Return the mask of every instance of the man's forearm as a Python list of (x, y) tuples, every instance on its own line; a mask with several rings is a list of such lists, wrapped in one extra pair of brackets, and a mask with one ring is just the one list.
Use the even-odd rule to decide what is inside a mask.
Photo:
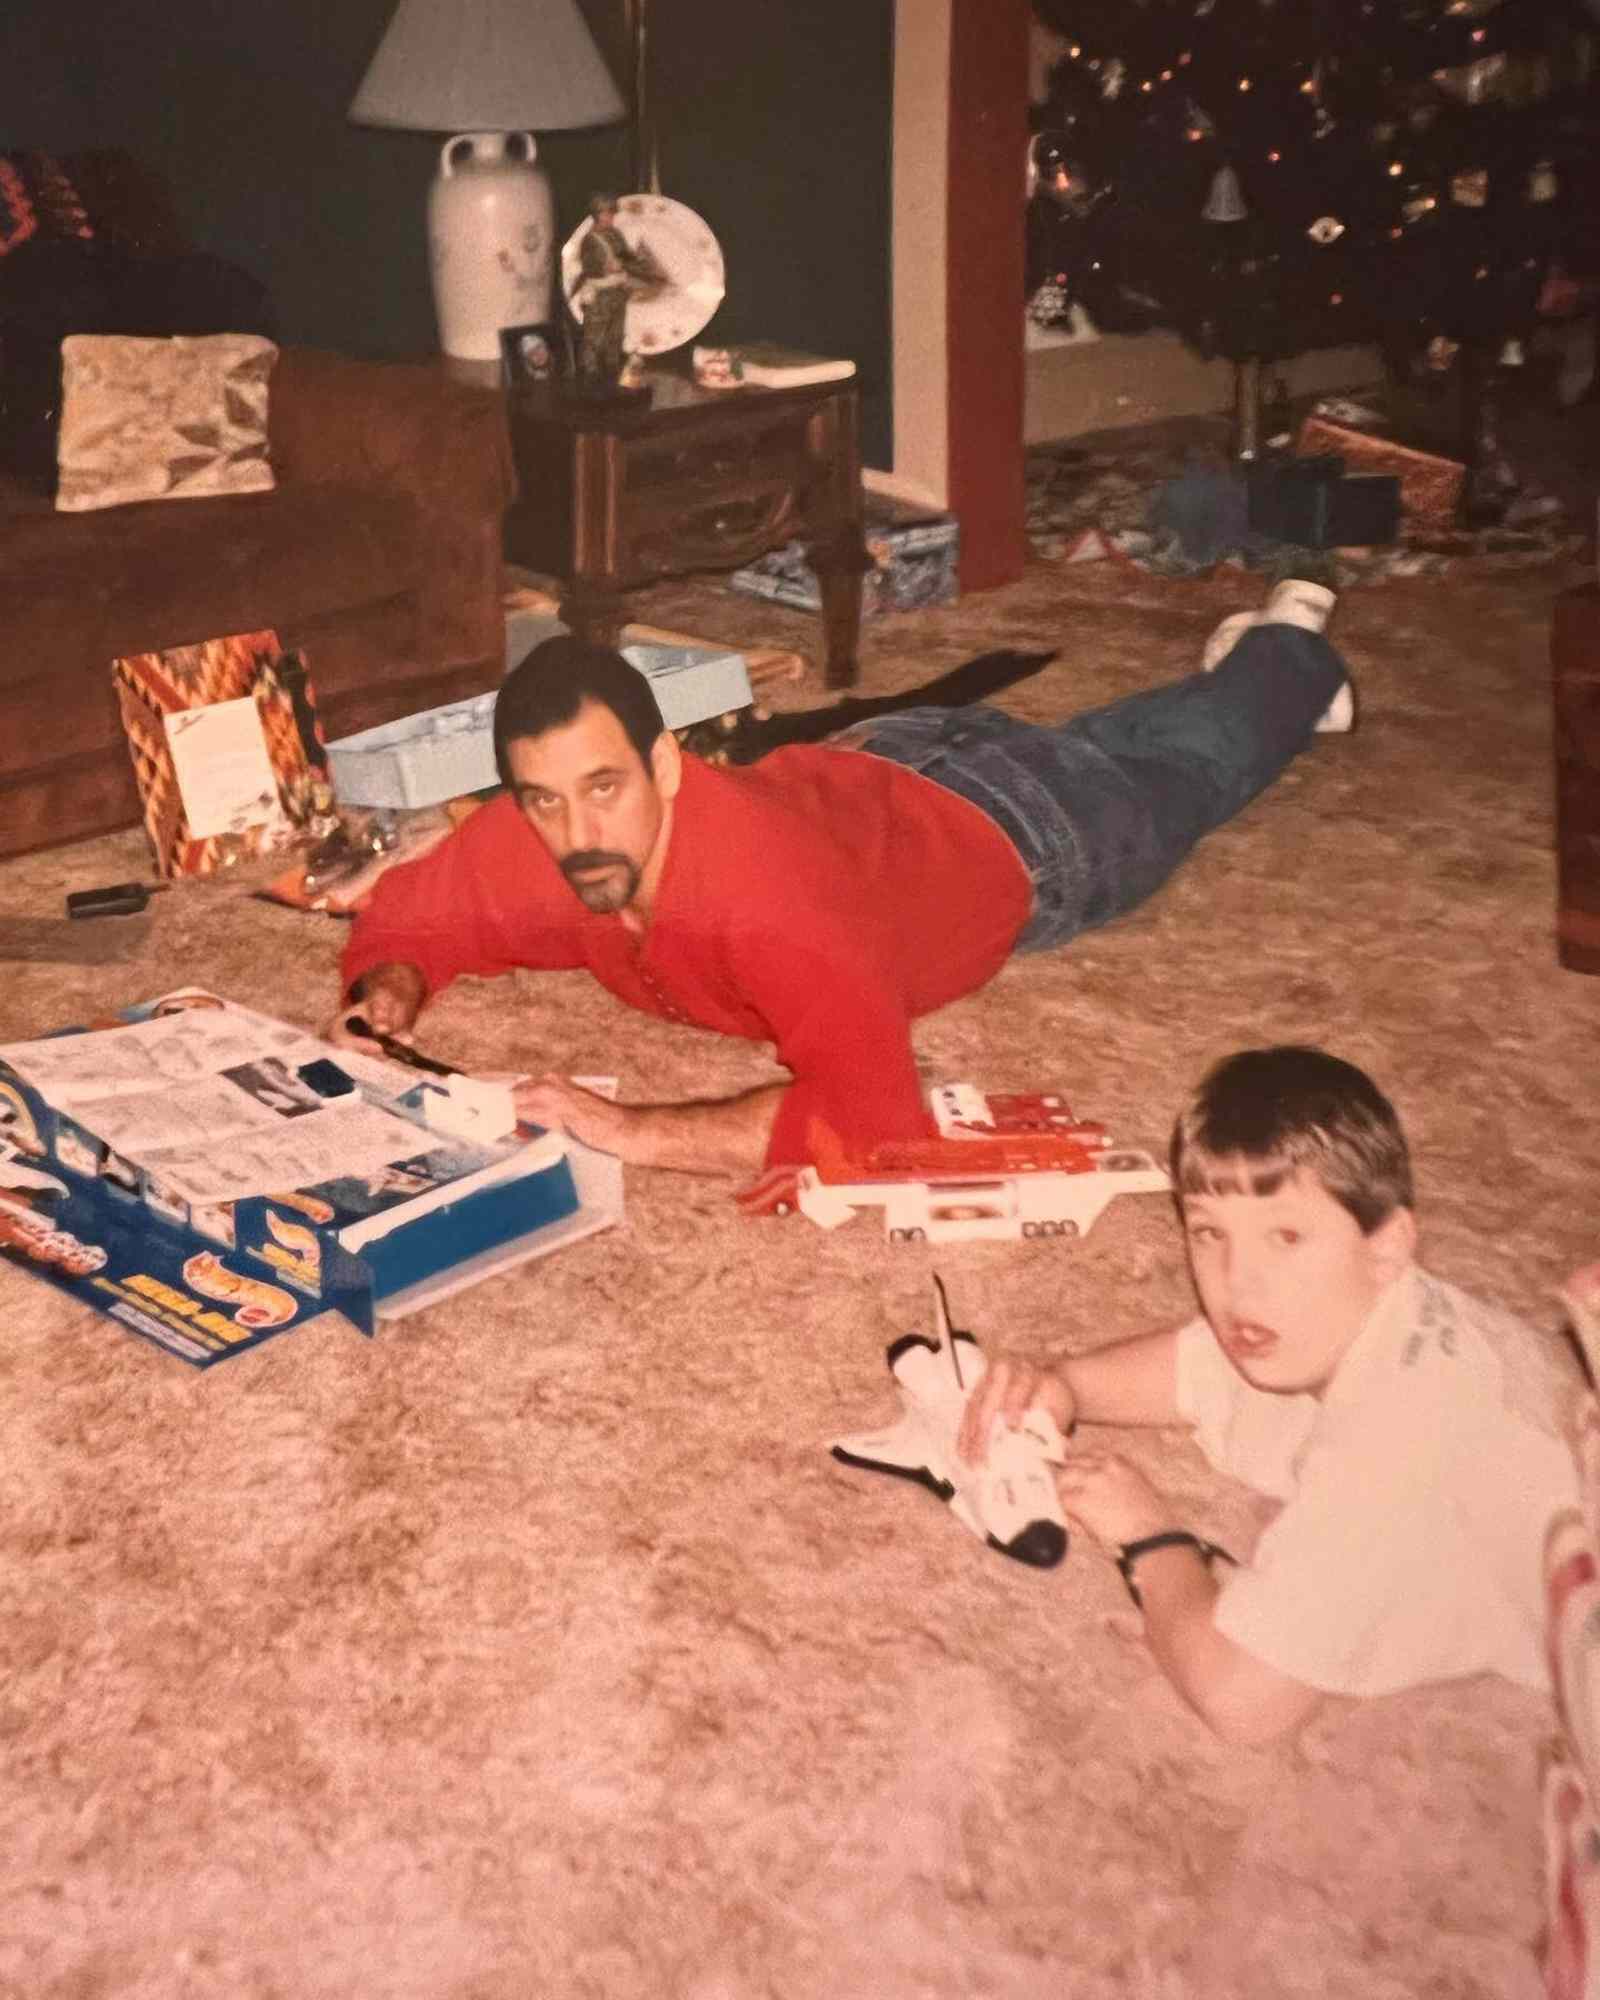
[(633, 1164), (689, 1173), (753, 1175), (761, 1171), (785, 1086), (771, 1084), (731, 1098), (666, 1105), (625, 1107), (624, 1146), (619, 1156)]
[(631, 1164), (691, 1173), (754, 1176), (762, 1168), (785, 1087), (781, 1085), (765, 1086), (731, 1098), (672, 1105), (622, 1105), (559, 1076), (549, 1075), (517, 1085), (515, 1096), (519, 1118), (562, 1133)]

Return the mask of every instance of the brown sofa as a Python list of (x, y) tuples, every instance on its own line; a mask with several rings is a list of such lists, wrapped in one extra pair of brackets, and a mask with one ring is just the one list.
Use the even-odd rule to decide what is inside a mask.
[(0, 481), (0, 856), (121, 827), (139, 818), (139, 800), (109, 670), (115, 656), (268, 627), (305, 654), (330, 738), (492, 686), (502, 672), (501, 521), (512, 491), (500, 396), (492, 390), (448, 379), (441, 364), (373, 363), (286, 347), (271, 378), (269, 426), (276, 491), (216, 499), (171, 499), (68, 515), (18, 482)]
[[(109, 671), (115, 656), (266, 628), (304, 652), (329, 738), (493, 686), (504, 669), (501, 524), (513, 487), (501, 395), (496, 389), (451, 375), (447, 363), (368, 362), (285, 345), (270, 379), (268, 428), (276, 491), (221, 498), (159, 500), (80, 513), (59, 512), (34, 481), (0, 475), (0, 856), (134, 824), (141, 808)], [(114, 156), (86, 156), (69, 164), (98, 196), (90, 171), (112, 158), (121, 213), (129, 212), (127, 163)], [(141, 254), (165, 250), (171, 231), (147, 203), (132, 241)]]

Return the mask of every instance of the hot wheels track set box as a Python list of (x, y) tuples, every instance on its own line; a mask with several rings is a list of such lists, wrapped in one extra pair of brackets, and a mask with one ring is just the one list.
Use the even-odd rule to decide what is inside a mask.
[(439, 1129), (429, 1096), (439, 1088), (384, 1060), (336, 1048), (291, 1026), (197, 989), (184, 989), (86, 1026), (0, 1048), (0, 1255), (195, 1366), (206, 1367), (333, 1309), (362, 1331), (617, 1219), (605, 1204), (583, 1198), (563, 1139), (531, 1127), (486, 1140)]

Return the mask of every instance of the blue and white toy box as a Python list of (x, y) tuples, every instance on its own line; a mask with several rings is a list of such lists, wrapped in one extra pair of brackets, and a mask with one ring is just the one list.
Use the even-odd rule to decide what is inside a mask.
[(581, 1191), (568, 1145), (557, 1135), (522, 1127), (497, 1140), (461, 1140), (430, 1125), (415, 1072), (329, 1044), (200, 989), (182, 989), (90, 1026), (0, 1048), (0, 1259), (39, 1276), (193, 1365), (204, 1368), (333, 1308), (362, 1330), (618, 1219), (620, 1210)]

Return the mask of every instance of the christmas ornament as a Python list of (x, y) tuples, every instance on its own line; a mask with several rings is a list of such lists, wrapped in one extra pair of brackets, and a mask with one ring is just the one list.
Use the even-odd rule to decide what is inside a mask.
[(1027, 316), (1036, 326), (1051, 330), (1070, 327), (1072, 320), (1072, 302), (1065, 274), (1061, 273), (1049, 278), (1035, 290), (1027, 304)]
[(1213, 177), (1206, 202), (1201, 212), (1204, 220), (1215, 223), (1234, 223), (1247, 220), (1250, 212), (1245, 203), (1237, 174), (1233, 167), (1225, 164), (1218, 169)]
[(1306, 233), (1310, 240), (1320, 247), (1330, 246), (1345, 234), (1345, 225), (1336, 217), (1326, 214), (1317, 218), (1309, 227)]
[(1489, 186), (1488, 169), (1479, 167), (1453, 174), (1450, 181), (1451, 202), (1461, 207), (1480, 209), (1487, 205)]
[(1584, 303), (1584, 289), (1580, 283), (1559, 267), (1547, 273), (1537, 301), (1536, 311), (1543, 318), (1563, 318), (1575, 314)]
[(1028, 194), (1030, 199), (1040, 195), (1068, 213), (1082, 216), (1098, 197), (1083, 164), (1069, 157), (1067, 135), (1056, 129), (1037, 133), (1030, 143), (1028, 154)]
[(1433, 71), (1433, 81), (1442, 90), (1462, 103), (1471, 106), (1478, 106), (1491, 101), (1504, 94), (1509, 60), (1503, 51), (1454, 68), (1440, 69)]

